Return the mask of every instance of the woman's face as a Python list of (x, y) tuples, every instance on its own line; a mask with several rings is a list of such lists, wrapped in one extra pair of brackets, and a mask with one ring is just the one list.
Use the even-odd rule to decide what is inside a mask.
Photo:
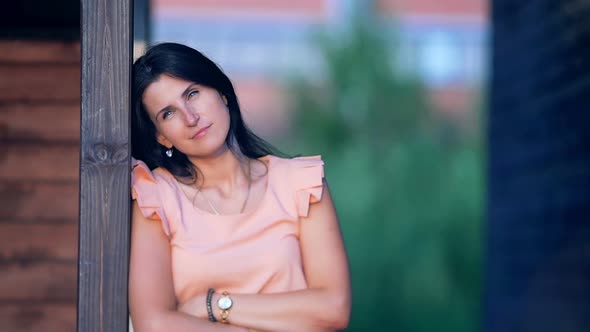
[(190, 157), (205, 157), (213, 155), (227, 149), (225, 142), (229, 129), (230, 117), (227, 105), (227, 99), (216, 90), (212, 88), (166, 75), (161, 75), (158, 80), (148, 86), (144, 93), (143, 103), (157, 130), (157, 141), (168, 148), (173, 147)]

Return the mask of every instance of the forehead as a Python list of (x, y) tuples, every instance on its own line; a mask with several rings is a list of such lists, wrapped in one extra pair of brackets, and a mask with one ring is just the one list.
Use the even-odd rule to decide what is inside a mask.
[(143, 99), (144, 104), (149, 111), (156, 111), (168, 105), (175, 100), (179, 98), (188, 86), (192, 84), (192, 82), (162, 74), (158, 79), (149, 85), (144, 92)]

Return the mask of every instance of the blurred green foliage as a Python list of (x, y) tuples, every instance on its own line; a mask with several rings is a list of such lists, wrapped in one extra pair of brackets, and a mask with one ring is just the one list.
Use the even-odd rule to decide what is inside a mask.
[(298, 151), (305, 155), (321, 153), (326, 163), (326, 173), (337, 207), (350, 260), (353, 289), (353, 310), (349, 331), (475, 331), (479, 329), (480, 293), (482, 202), (483, 193), (481, 141), (478, 128), (467, 130), (429, 108), (424, 90), (418, 81), (397, 73), (392, 66), (394, 55), (388, 53), (392, 41), (382, 40), (376, 26), (360, 20), (352, 26), (345, 39), (323, 34), (316, 39), (326, 70), (320, 83), (299, 79), (292, 86), (294, 113), (292, 137), (279, 146), (286, 151)]

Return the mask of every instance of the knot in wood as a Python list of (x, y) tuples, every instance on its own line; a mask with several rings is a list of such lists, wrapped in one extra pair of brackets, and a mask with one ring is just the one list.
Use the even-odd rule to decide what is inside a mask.
[(103, 144), (96, 144), (94, 147), (94, 154), (96, 158), (97, 161), (105, 162), (108, 158), (109, 152), (108, 154), (107, 146)]
[(127, 144), (115, 144), (111, 145), (103, 143), (97, 143), (92, 146), (89, 152), (89, 161), (98, 164), (108, 165), (113, 164), (120, 164), (126, 162), (129, 153)]

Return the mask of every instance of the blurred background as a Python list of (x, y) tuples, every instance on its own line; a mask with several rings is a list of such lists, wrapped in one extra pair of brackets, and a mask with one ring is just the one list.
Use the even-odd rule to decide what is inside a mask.
[[(590, 90), (590, 2), (586, 0), (487, 1), (479, 0), (134, 0), (134, 55), (139, 57), (148, 45), (165, 41), (183, 42), (200, 50), (217, 62), (234, 82), (248, 125), (289, 155), (322, 154), (350, 259), (353, 285), (353, 312), (348, 331), (390, 331), (583, 332), (590, 330), (590, 121), (587, 101)], [(79, 197), (81, 28), (80, 5), (91, 0), (3, 1), (0, 12), (0, 331), (75, 331), (77, 310)], [(104, 39), (104, 53), (95, 56), (108, 62), (116, 48)], [(97, 12), (97, 26), (112, 27), (109, 18)], [(115, 13), (121, 2), (104, 0), (101, 5)], [(112, 277), (109, 268), (95, 280)], [(81, 297), (84, 304), (97, 300)]]
[(326, 164), (326, 173), (338, 210), (351, 265), (353, 292), (353, 309), (349, 331), (476, 331), (480, 325), (482, 224), (484, 193), (482, 119), (485, 114), (485, 87), (488, 57), (488, 8), (485, 0), (305, 0), (299, 1), (271, 0), (153, 0), (135, 9), (148, 19), (136, 20), (136, 55), (141, 54), (146, 44), (171, 41), (187, 44), (203, 52), (217, 63), (233, 81), (247, 122), (255, 131), (289, 155), (322, 154)]
[[(326, 172), (338, 210), (351, 265), (353, 288), (353, 310), (349, 331), (477, 331), (480, 325), (483, 205), (483, 140), (481, 119), (485, 117), (485, 87), (488, 58), (488, 4), (482, 0), (373, 0), (134, 0), (135, 56), (140, 56), (147, 45), (165, 41), (182, 42), (200, 50), (217, 62), (234, 82), (246, 120), (255, 131), (289, 155), (323, 154)], [(3, 3), (0, 19), (0, 295), (0, 331), (75, 331), (76, 325), (78, 254), (80, 115), (80, 0), (51, 1), (23, 0)]]

